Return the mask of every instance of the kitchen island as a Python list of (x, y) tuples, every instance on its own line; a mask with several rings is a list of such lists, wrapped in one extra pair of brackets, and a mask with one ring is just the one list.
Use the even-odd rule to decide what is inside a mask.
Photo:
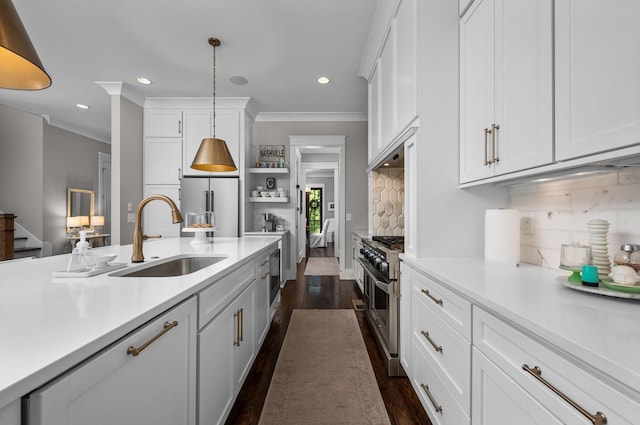
[[(0, 424), (14, 424), (20, 398), (66, 372), (168, 310), (199, 293), (214, 290), (218, 281), (239, 268), (248, 270), (250, 277), (256, 275), (253, 260), (277, 248), (280, 236), (270, 236), (243, 238), (215, 238), (212, 244), (192, 246), (189, 238), (170, 238), (144, 242), (145, 264), (130, 264), (132, 245), (112, 246), (94, 249), (93, 255), (118, 255), (114, 262), (127, 263), (126, 269), (145, 267), (150, 263), (179, 255), (224, 256), (223, 260), (190, 274), (172, 277), (116, 277), (107, 273), (87, 278), (52, 278), (52, 272), (65, 270), (71, 254), (0, 264), (0, 319), (4, 325), (0, 345)], [(226, 286), (229, 292), (234, 291), (233, 285), (240, 285), (239, 281)], [(216, 298), (222, 299), (224, 294), (216, 293)]]
[[(402, 345), (403, 367), (408, 368), (413, 384), (434, 424), (463, 423), (495, 425), (518, 423), (538, 424), (563, 423), (588, 423), (587, 414), (600, 424), (600, 411), (610, 424), (635, 424), (640, 415), (640, 300), (615, 298), (583, 292), (564, 286), (569, 273), (525, 264), (515, 267), (485, 265), (482, 258), (415, 259), (404, 256), (401, 289), (406, 316), (402, 326), (404, 332)], [(551, 386), (582, 408), (583, 412), (556, 393)]]

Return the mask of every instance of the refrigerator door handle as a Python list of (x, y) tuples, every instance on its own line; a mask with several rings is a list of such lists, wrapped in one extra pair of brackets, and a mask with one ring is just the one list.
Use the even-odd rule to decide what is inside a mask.
[(211, 190), (210, 193), (210, 210), (208, 211), (215, 212), (215, 195), (214, 190)]
[(210, 203), (209, 196), (209, 191), (205, 190), (205, 211), (209, 210), (209, 201)]

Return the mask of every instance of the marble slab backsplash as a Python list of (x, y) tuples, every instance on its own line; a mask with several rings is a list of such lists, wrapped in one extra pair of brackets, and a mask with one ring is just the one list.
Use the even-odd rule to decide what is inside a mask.
[(404, 236), (404, 170), (400, 168), (389, 168), (387, 169), (380, 169), (371, 173), (372, 203), (370, 210), (373, 214), (372, 219), (372, 235), (379, 236)]
[(586, 224), (590, 219), (603, 219), (609, 221), (608, 246), (611, 261), (623, 243), (633, 243), (640, 244), (640, 169), (629, 168), (623, 171), (565, 180), (510, 187), (509, 192), (510, 208), (520, 211), (522, 219), (527, 218), (534, 220), (533, 234), (525, 234), (521, 225), (521, 262), (557, 269), (560, 263), (560, 248), (562, 244), (574, 242), (588, 244), (589, 236)]

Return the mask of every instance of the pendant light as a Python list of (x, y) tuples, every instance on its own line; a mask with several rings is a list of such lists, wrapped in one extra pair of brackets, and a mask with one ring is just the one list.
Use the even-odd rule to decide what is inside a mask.
[(51, 78), (46, 72), (11, 0), (0, 0), (0, 88), (23, 90), (38, 90), (48, 88), (51, 84)]
[(209, 38), (208, 42), (213, 48), (213, 126), (212, 137), (203, 139), (190, 168), (203, 171), (216, 172), (226, 172), (238, 170), (229, 151), (225, 141), (216, 137), (216, 114), (215, 109), (216, 87), (216, 60), (215, 49), (221, 44), (219, 39), (215, 38)]

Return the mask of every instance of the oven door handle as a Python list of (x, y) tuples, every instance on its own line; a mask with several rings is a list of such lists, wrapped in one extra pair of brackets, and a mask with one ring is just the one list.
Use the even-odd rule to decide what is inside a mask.
[(391, 294), (390, 293), (392, 289), (390, 286), (390, 284), (382, 281), (376, 280), (375, 279), (375, 284), (376, 286), (387, 294)]

